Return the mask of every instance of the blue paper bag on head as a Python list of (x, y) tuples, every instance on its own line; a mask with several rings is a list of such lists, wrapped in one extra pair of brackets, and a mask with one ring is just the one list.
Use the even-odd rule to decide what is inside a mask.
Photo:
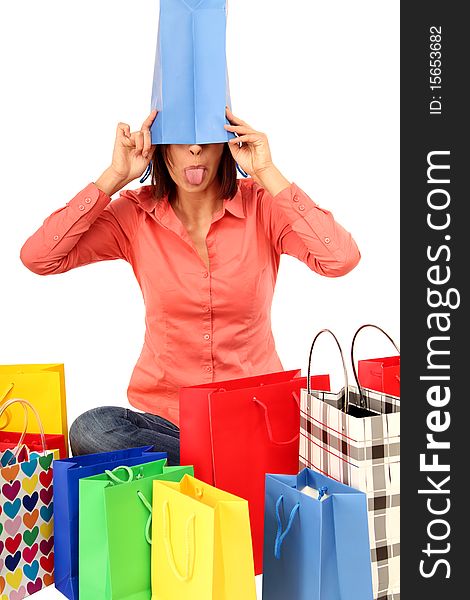
[(85, 477), (96, 475), (123, 465), (130, 467), (167, 458), (166, 453), (152, 451), (153, 446), (146, 446), (136, 448), (93, 454), (77, 456), (61, 460), (54, 461), (53, 482), (54, 516), (54, 571), (55, 587), (64, 595), (71, 600), (78, 600), (78, 588), (79, 490), (79, 480)]
[(226, 0), (160, 0), (159, 26), (152, 93), (151, 108), (159, 111), (151, 127), (151, 144), (202, 144), (226, 142), (235, 135), (225, 130), (223, 125), (229, 123), (225, 115), (225, 106), (231, 106), (226, 57)]
[(266, 475), (265, 528), (263, 566), (263, 600), (358, 600), (369, 600), (373, 599), (366, 498), (366, 494), (307, 468), (296, 475)]

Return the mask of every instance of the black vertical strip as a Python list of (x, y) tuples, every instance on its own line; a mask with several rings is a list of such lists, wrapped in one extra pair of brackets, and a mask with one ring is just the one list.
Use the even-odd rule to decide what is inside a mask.
[[(468, 88), (469, 26), (464, 14), (466, 3), (427, 0), (401, 3), (401, 332), (401, 430), (401, 586), (402, 598), (424, 598), (428, 600), (468, 596), (468, 554), (463, 548), (463, 540), (468, 531), (469, 497), (464, 491), (470, 481), (468, 441), (470, 437), (470, 354), (467, 349), (469, 328), (468, 297), (470, 227), (468, 217), (470, 198), (466, 180), (470, 171), (470, 154), (466, 146), (469, 136), (468, 101), (464, 90)], [(420, 466), (420, 457), (424, 453), (426, 464), (450, 465), (450, 471), (424, 471)], [(436, 442), (451, 443), (450, 449), (427, 449), (429, 433)], [(431, 406), (429, 398), (434, 385), (432, 400), (444, 399), (447, 386), (450, 399), (447, 405)], [(437, 165), (449, 165), (449, 170), (435, 168), (427, 177), (428, 159)], [(422, 377), (450, 377), (449, 381), (420, 379)], [(435, 206), (450, 205), (441, 209), (430, 207), (428, 201)], [(445, 154), (429, 156), (430, 152), (449, 152)], [(444, 429), (438, 433), (431, 430), (440, 426)], [(451, 353), (431, 354), (431, 350)], [(431, 90), (433, 84), (442, 87)]]

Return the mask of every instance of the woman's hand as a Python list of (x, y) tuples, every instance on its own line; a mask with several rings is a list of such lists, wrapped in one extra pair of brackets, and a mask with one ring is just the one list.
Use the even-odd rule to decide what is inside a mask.
[(273, 163), (268, 141), (266, 134), (256, 131), (244, 121), (237, 117), (226, 106), (226, 112), (227, 118), (231, 124), (224, 126), (226, 130), (237, 134), (237, 136), (227, 142), (233, 157), (240, 167), (260, 185), (266, 189), (273, 196), (289, 186), (290, 182), (283, 176)]
[[(241, 168), (255, 180), (265, 171), (274, 166), (272, 159), (268, 141), (266, 134), (256, 131), (244, 121), (237, 117), (226, 106), (226, 112), (227, 118), (231, 124), (224, 126), (226, 130), (237, 134), (238, 137), (233, 138), (228, 142), (232, 155)], [(241, 147), (238, 145), (242, 142)]]
[(158, 112), (155, 108), (143, 123), (140, 131), (131, 133), (129, 125), (123, 122), (118, 123), (115, 142), (110, 169), (125, 185), (143, 174), (147, 167), (152, 157), (154, 146), (151, 145), (151, 135), (150, 128)]

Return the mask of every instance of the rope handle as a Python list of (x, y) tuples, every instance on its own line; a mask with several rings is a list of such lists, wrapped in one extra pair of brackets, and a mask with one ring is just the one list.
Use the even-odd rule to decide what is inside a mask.
[(195, 558), (195, 523), (196, 515), (193, 514), (188, 518), (186, 526), (186, 553), (185, 562), (186, 568), (185, 573), (181, 573), (176, 564), (171, 538), (170, 511), (168, 499), (163, 504), (163, 527), (164, 531), (163, 535), (168, 562), (176, 578), (183, 582), (187, 582), (193, 577)]
[(152, 544), (152, 540), (151, 538), (150, 531), (152, 520), (152, 507), (150, 503), (141, 491), (137, 491), (137, 494), (140, 499), (149, 512), (150, 513), (146, 523), (145, 534), (146, 540), (150, 546)]
[(6, 410), (13, 404), (20, 403), (25, 411), (25, 429), (11, 458), (8, 463), (19, 454), (24, 438), (27, 432), (28, 420), (28, 408), (32, 411), (36, 419), (40, 431), (40, 435), (43, 449), (43, 455), (46, 455), (47, 451), (44, 429), (39, 414), (35, 408), (28, 400), (20, 398), (12, 398), (0, 406), (0, 418)]
[[(295, 436), (290, 439), (286, 441), (278, 441), (274, 439), (271, 424), (270, 422), (268, 409), (267, 405), (260, 400), (255, 396), (253, 396), (253, 401), (257, 404), (263, 408), (266, 427), (268, 435), (270, 442), (276, 445), (282, 446), (291, 444), (299, 439), (300, 433), (301, 432), (297, 432)], [(294, 398), (300, 411), (300, 401), (298, 396), (295, 392), (291, 392)]]
[(341, 358), (343, 368), (345, 387), (345, 399), (344, 412), (347, 413), (349, 408), (349, 390), (348, 375), (345, 361), (343, 352), (340, 344), (336, 336), (331, 330), (327, 329), (323, 329), (317, 333), (312, 343), (310, 350), (308, 363), (307, 382), (307, 391), (310, 396), (311, 392), (311, 364), (313, 349), (318, 338), (324, 333), (329, 333), (334, 339), (338, 348)]
[(356, 368), (354, 353), (355, 344), (357, 336), (363, 329), (368, 328), (373, 328), (379, 331), (387, 337), (394, 347), (396, 351), (400, 354), (400, 350), (398, 346), (389, 334), (385, 332), (382, 328), (376, 325), (372, 324), (363, 324), (355, 333), (351, 345), (351, 363), (353, 372), (360, 396), (361, 407), (366, 407), (366, 402), (362, 388), (360, 384)]
[(142, 177), (139, 181), (141, 183), (145, 183), (143, 182), (147, 179), (151, 172), (152, 166), (152, 160), (151, 160), (144, 173)]
[[(23, 440), (27, 430), (28, 424), (28, 414), (27, 409), (24, 405), (23, 407), (25, 414), (25, 419), (23, 429), (23, 434), (20, 439), (18, 443), (18, 448), (19, 448)], [(0, 400), (0, 402), (3, 402), (11, 391), (12, 391), (16, 383), (12, 382), (11, 382), (9, 386), (7, 388), (2, 394)], [(7, 420), (7, 426), (8, 424), (8, 418)], [(0, 430), (2, 430), (1, 426)], [(17, 456), (17, 454), (14, 455)]]
[[(23, 403), (22, 405), (24, 412), (24, 420), (23, 431), (17, 444), (17, 446), (13, 455), (16, 459), (21, 451), (21, 446), (26, 435), (29, 422), (29, 414), (26, 406)], [(13, 389), (15, 384), (11, 382), (7, 389), (2, 394), (0, 401), (3, 401)], [(8, 419), (7, 422), (8, 425)]]
[(250, 176), (242, 169), (238, 163), (236, 163), (236, 167), (238, 171), (242, 176), (242, 177), (247, 178)]
[(281, 556), (281, 548), (284, 540), (290, 531), (292, 527), (294, 519), (300, 508), (300, 503), (297, 503), (292, 509), (290, 513), (287, 525), (284, 531), (282, 531), (283, 527), (280, 512), (280, 507), (284, 500), (284, 496), (282, 494), (278, 499), (276, 503), (276, 517), (278, 525), (275, 541), (274, 548), (274, 554), (275, 558), (279, 560)]
[[(109, 478), (112, 482), (121, 484), (126, 483), (132, 482), (134, 478), (134, 472), (129, 466), (123, 465), (122, 466), (118, 466), (111, 470), (106, 469), (104, 472)], [(119, 470), (125, 470), (128, 475), (128, 480), (123, 480), (116, 476), (114, 472)]]

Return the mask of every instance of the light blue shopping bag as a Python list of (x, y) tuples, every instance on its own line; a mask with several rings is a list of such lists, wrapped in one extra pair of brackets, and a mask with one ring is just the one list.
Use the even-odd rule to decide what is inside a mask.
[(225, 115), (225, 106), (231, 106), (226, 57), (226, 0), (160, 0), (159, 26), (152, 93), (151, 108), (159, 111), (151, 127), (151, 144), (201, 144), (226, 142), (235, 135), (225, 130), (223, 125), (229, 123)]
[(366, 498), (365, 494), (307, 468), (296, 475), (266, 475), (265, 530), (263, 566), (263, 600), (368, 600), (373, 599)]

